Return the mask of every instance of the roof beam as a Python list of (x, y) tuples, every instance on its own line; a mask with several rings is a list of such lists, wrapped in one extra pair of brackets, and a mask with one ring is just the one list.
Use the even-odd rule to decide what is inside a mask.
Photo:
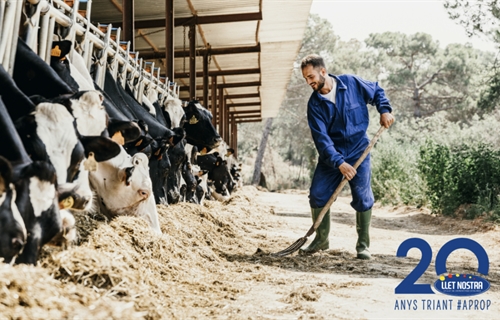
[[(256, 81), (252, 82), (241, 82), (237, 83), (219, 84), (216, 86), (219, 88), (231, 88), (246, 87), (261, 86), (261, 81)], [(189, 91), (189, 86), (181, 86), (179, 91)], [(201, 90), (203, 89), (203, 85), (197, 85), (195, 90)]]
[(239, 103), (227, 104), (227, 107), (234, 107), (232, 108), (241, 107), (256, 106), (260, 106), (261, 104), (261, 102), (249, 102), (247, 103)]
[(261, 81), (254, 81), (252, 82), (244, 82), (232, 83), (218, 84), (218, 88), (233, 88), (244, 87), (261, 86)]
[[(199, 16), (195, 15), (190, 17), (176, 18), (174, 20), (174, 27), (189, 25), (193, 23), (197, 25), (207, 24), (222, 23), (236, 22), (249, 21), (257, 21), (262, 20), (262, 12), (258, 12), (248, 13), (230, 14), (224, 15), (215, 15)], [(166, 19), (152, 19), (150, 20), (143, 20), (135, 21), (135, 29), (162, 28), (164, 28), (166, 24)], [(108, 22), (114, 27), (122, 27), (122, 21), (116, 21), (114, 22)]]
[(239, 123), (245, 123), (256, 122), (260, 122), (263, 120), (260, 118), (258, 119), (240, 119), (242, 120), (236, 119), (236, 121), (234, 122)]
[[(210, 71), (208, 72), (208, 76), (221, 76), (240, 75), (253, 74), (257, 74), (261, 72), (260, 68), (250, 68), (248, 69), (243, 69), (221, 70), (216, 70)], [(188, 72), (179, 72), (175, 73), (175, 79), (182, 78), (187, 78), (190, 76)], [(197, 73), (196, 71), (196, 77), (200, 77), (204, 76), (202, 71), (198, 71)]]
[[(260, 53), (261, 51), (260, 42), (256, 45), (252, 46), (228, 47), (216, 48), (196, 50), (196, 56), (202, 56), (207, 53), (210, 55), (223, 55), (227, 54), (250, 53)], [(146, 59), (160, 59), (164, 58), (164, 54), (162, 54), (152, 51), (140, 51), (141, 58)], [(189, 50), (175, 50), (174, 57), (177, 58), (189, 57)], [(160, 48), (160, 51), (164, 51), (166, 48)]]
[(247, 110), (239, 111), (235, 110), (237, 111), (230, 111), (232, 110), (228, 111), (233, 114), (235, 114), (235, 116), (240, 115), (246, 114), (259, 113), (260, 115), (261, 110), (259, 109), (255, 109), (257, 110)]

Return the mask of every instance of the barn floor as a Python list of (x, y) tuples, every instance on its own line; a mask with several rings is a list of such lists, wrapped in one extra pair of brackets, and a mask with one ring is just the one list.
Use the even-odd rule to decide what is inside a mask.
[[(272, 193), (259, 191), (252, 187), (244, 187), (228, 203), (208, 202), (202, 206), (182, 204), (159, 208), (162, 236), (151, 235), (145, 222), (137, 218), (123, 217), (107, 222), (98, 215), (78, 215), (80, 240), (78, 244), (66, 250), (47, 248), (37, 267), (25, 266), (0, 266), (0, 319), (58, 319), (62, 318), (95, 319), (184, 319), (188, 318), (247, 319), (348, 319), (427, 318), (496, 319), (500, 308), (500, 234), (497, 227), (480, 220), (470, 221), (431, 216), (426, 210), (407, 207), (375, 207), (371, 230), (373, 259), (369, 261), (354, 260), (355, 235), (354, 216), (347, 197), (342, 197), (332, 206), (331, 250), (309, 257), (275, 258), (265, 254), (283, 249), (305, 234), (311, 224), (306, 192), (292, 191), (285, 193)], [(412, 248), (407, 259), (396, 258), (395, 253), (400, 243), (411, 237), (418, 237), (427, 241), (433, 249), (433, 258), (444, 243), (459, 236), (477, 240), (486, 250), (490, 259), (489, 279), (491, 290), (478, 296), (460, 298), (460, 300), (491, 300), (488, 310), (457, 310), (457, 297), (441, 295), (394, 295), (394, 289), (414, 268), (420, 259), (420, 252)], [(451, 254), (447, 265), (450, 272), (475, 273), (477, 263), (472, 253), (461, 249)], [(417, 310), (395, 310), (395, 303), (404, 300), (417, 300)], [(434, 283), (437, 279), (432, 262), (419, 283)], [(436, 301), (453, 299), (453, 309), (437, 310)], [(428, 301), (434, 303), (432, 310), (424, 309)]]

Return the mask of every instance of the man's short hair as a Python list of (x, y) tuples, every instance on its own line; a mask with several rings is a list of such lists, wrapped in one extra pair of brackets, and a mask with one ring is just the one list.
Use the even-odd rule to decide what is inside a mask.
[(303, 58), (301, 62), (301, 69), (304, 69), (307, 65), (311, 65), (314, 68), (326, 68), (324, 61), (322, 57), (316, 54), (310, 54)]

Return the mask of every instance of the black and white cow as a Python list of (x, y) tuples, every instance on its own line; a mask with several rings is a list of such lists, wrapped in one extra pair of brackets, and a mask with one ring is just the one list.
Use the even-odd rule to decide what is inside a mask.
[(12, 176), (11, 180), (16, 192), (15, 202), (24, 223), (27, 236), (25, 246), (15, 262), (36, 264), (41, 247), (63, 231), (62, 226), (62, 215), (72, 215), (64, 210), (60, 212), (58, 203), (57, 186), (57, 178), (55, 169), (49, 161), (31, 161), (24, 147), (4, 104), (0, 101), (0, 134), (2, 141), (0, 148), (0, 155), (9, 161), (12, 165)]
[(22, 250), (27, 239), (27, 234), (24, 222), (15, 202), (16, 200), (16, 192), (12, 178), (12, 168), (10, 162), (5, 158), (0, 156), (0, 258), (3, 258), (6, 263), (14, 262), (16, 257)]

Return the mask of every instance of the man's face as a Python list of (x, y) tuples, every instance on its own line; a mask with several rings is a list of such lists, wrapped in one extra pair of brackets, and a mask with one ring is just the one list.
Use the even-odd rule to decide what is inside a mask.
[(325, 80), (326, 72), (325, 68), (315, 68), (311, 65), (308, 65), (302, 69), (303, 76), (306, 81), (308, 85), (310, 85), (312, 89), (316, 91), (320, 91), (324, 86), (325, 84)]

